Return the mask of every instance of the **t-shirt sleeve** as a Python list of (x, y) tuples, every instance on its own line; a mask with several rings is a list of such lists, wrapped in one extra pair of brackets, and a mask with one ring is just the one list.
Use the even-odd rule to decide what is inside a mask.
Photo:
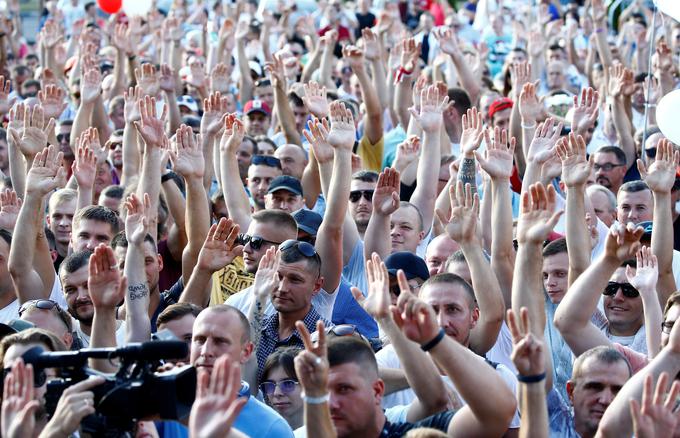
[(647, 356), (632, 349), (628, 347), (622, 345), (618, 343), (611, 343), (612, 347), (614, 348), (625, 357), (628, 361), (634, 374), (636, 373), (646, 366), (650, 362)]
[(375, 144), (371, 144), (368, 138), (364, 135), (361, 139), (358, 146), (357, 153), (362, 159), (364, 169), (380, 172), (384, 147), (384, 136)]
[(282, 417), (273, 422), (266, 436), (272, 437), (293, 438), (295, 437), (291, 428), (288, 424)]

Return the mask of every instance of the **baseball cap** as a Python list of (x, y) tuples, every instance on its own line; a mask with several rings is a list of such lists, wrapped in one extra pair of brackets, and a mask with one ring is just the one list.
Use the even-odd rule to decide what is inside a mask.
[(296, 178), (291, 176), (285, 175), (275, 177), (271, 182), (267, 193), (270, 194), (280, 190), (286, 190), (300, 196), (304, 195), (303, 194), (302, 187), (300, 181)]
[(396, 275), (399, 269), (403, 270), (407, 279), (419, 278), (423, 280), (429, 279), (429, 271), (424, 260), (412, 253), (403, 251), (390, 254), (385, 260), (384, 262), (390, 275)]
[(183, 106), (187, 107), (190, 111), (194, 112), (198, 112), (199, 109), (196, 101), (192, 96), (186, 95), (181, 95), (177, 100), (177, 105), (179, 106)]
[(313, 236), (316, 236), (323, 219), (319, 214), (313, 211), (305, 209), (300, 209), (293, 213), (293, 217), (297, 223), (298, 228)]
[(254, 112), (260, 112), (268, 116), (271, 114), (271, 110), (265, 102), (261, 100), (250, 100), (245, 104), (243, 112), (244, 114), (248, 115)]
[(489, 118), (493, 118), (495, 113), (513, 107), (513, 101), (509, 98), (504, 97), (493, 101), (489, 108)]
[(0, 340), (6, 336), (17, 333), (24, 330), (35, 327), (33, 323), (20, 319), (13, 319), (5, 323), (0, 323)]
[(651, 221), (644, 221), (637, 224), (636, 223), (636, 227), (641, 227), (644, 229), (643, 238), (650, 238), (652, 234), (653, 228), (653, 222)]

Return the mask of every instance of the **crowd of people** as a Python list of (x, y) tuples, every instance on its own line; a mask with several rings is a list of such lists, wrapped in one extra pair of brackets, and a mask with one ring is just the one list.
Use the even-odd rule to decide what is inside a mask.
[(63, 368), (35, 368), (25, 355), (36, 346), (47, 352), (113, 347), (173, 337), (188, 344), (188, 357), (159, 363), (158, 374), (196, 369), (196, 390), (190, 414), (182, 418), (134, 417), (132, 436), (187, 437), (610, 437), (672, 437), (680, 433), (680, 323), (680, 150), (656, 125), (656, 104), (679, 84), (680, 24), (644, 0), (607, 3), (603, 0), (487, 0), (448, 2), (443, 0), (195, 1), (155, 1), (147, 15), (105, 14), (95, 2), (46, 0), (36, 35), (28, 35), (20, 0), (7, 0), (0, 8), (0, 358), (3, 370), (1, 433), (4, 438), (85, 436), (84, 423), (100, 411), (103, 396), (96, 390), (121, 364), (114, 360), (89, 360), (92, 376), (67, 388), (53, 407), (47, 403), (49, 383), (63, 376)]

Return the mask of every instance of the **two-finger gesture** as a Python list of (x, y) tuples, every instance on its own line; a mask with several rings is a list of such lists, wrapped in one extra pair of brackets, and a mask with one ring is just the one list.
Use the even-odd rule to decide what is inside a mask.
[(518, 372), (522, 376), (535, 376), (540, 375), (545, 372), (544, 347), (544, 343), (530, 332), (530, 324), (528, 310), (525, 306), (520, 309), (519, 322), (517, 316), (513, 309), (508, 309), (507, 314), (507, 322), (512, 338), (513, 348), (511, 359), (516, 367)]
[(329, 366), (327, 356), (326, 333), (323, 321), (319, 320), (317, 323), (318, 341), (312, 342), (311, 335), (302, 321), (296, 321), (296, 328), (302, 339), (305, 349), (298, 354), (294, 361), (296, 373), (306, 396), (315, 397), (321, 397), (328, 394), (328, 382)]
[(638, 159), (637, 163), (639, 172), (644, 180), (652, 191), (658, 193), (670, 193), (675, 181), (677, 167), (680, 163), (680, 152), (674, 149), (673, 145), (668, 139), (664, 138), (657, 143), (657, 154), (654, 162), (650, 165), (648, 169), (642, 160)]

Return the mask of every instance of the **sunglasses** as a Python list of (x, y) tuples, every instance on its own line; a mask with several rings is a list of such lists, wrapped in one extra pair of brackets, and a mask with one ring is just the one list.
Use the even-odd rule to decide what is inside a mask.
[[(359, 332), (356, 326), (352, 324), (338, 324), (340, 325), (325, 328), (324, 332), (328, 335), (332, 334), (332, 335), (340, 337), (347, 336), (352, 336), (357, 337), (368, 343), (370, 345), (374, 352), (380, 351), (383, 346), (381, 338), (368, 338)], [(318, 342), (319, 331), (314, 331), (311, 335), (312, 342)]]
[(70, 142), (70, 134), (58, 134), (56, 137), (57, 141), (60, 142), (64, 141)]
[(296, 388), (299, 384), (299, 382), (293, 379), (285, 379), (278, 382), (270, 381), (265, 381), (260, 384), (260, 388), (263, 393), (267, 396), (273, 395), (277, 387), (278, 387), (283, 394), (287, 395), (292, 393)]
[(675, 323), (675, 321), (664, 321), (661, 325), (663, 333), (670, 334), (671, 331)]
[(112, 142), (110, 143), (109, 144), (109, 148), (110, 150), (114, 150), (120, 147), (121, 149), (122, 147), (122, 142)]
[(645, 155), (650, 158), (656, 158), (657, 148), (648, 148), (650, 149), (645, 149)]
[(602, 171), (608, 172), (618, 167), (624, 166), (624, 164), (604, 163), (606, 164), (599, 165), (601, 164), (594, 164), (593, 168), (594, 168), (595, 171), (604, 170)]
[(281, 163), (279, 159), (275, 157), (266, 155), (256, 155), (252, 157), (251, 164), (254, 165), (265, 165), (269, 167), (275, 167), (281, 170)]
[(266, 243), (273, 245), (280, 245), (282, 242), (276, 242), (265, 239), (259, 236), (253, 236), (246, 234), (239, 234), (237, 240), (237, 244), (245, 246), (249, 243), (252, 249), (256, 251), (260, 250), (263, 244)]
[(628, 283), (622, 283), (614, 282), (610, 281), (603, 292), (603, 295), (610, 296), (615, 296), (619, 289), (621, 289), (624, 296), (628, 298), (635, 298), (639, 296), (639, 291), (635, 287)]
[(361, 198), (362, 196), (369, 202), (371, 202), (373, 197), (374, 191), (375, 190), (357, 190), (355, 191), (351, 191), (349, 197), (350, 202), (354, 203), (358, 202)]

